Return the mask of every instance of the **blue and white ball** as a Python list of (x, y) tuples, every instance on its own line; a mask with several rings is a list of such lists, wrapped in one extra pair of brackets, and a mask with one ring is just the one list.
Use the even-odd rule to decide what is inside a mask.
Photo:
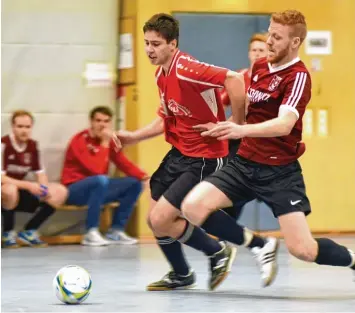
[(57, 298), (64, 303), (69, 304), (79, 304), (86, 300), (91, 292), (92, 282), (90, 275), (84, 268), (74, 265), (69, 265), (60, 269), (55, 276), (53, 281), (53, 285)]

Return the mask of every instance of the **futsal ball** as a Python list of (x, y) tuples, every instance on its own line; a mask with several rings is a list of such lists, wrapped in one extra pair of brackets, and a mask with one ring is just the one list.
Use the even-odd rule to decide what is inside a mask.
[(84, 268), (74, 265), (69, 265), (60, 269), (55, 276), (53, 280), (53, 285), (57, 298), (64, 303), (69, 304), (79, 304), (86, 300), (91, 291), (92, 281), (90, 275)]

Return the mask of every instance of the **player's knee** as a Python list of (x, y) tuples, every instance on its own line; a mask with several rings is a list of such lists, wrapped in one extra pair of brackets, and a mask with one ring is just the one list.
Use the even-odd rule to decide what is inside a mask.
[(66, 200), (68, 196), (68, 189), (63, 185), (56, 183), (52, 183), (48, 185), (50, 197), (47, 202), (52, 205), (57, 207), (58, 206), (62, 205)]
[(96, 176), (95, 177), (95, 185), (98, 187), (106, 188), (108, 186), (109, 182), (109, 177), (105, 175), (98, 175)]
[(188, 195), (184, 200), (181, 205), (181, 209), (183, 216), (187, 219), (192, 222), (196, 219), (194, 212), (196, 207), (195, 201), (193, 201)]
[(19, 199), (19, 192), (18, 187), (12, 184), (3, 184), (1, 187), (1, 192), (2, 204), (4, 208), (9, 210), (13, 209), (17, 206)]
[(150, 214), (148, 214), (146, 218), (146, 221), (148, 226), (152, 231), (153, 229), (152, 224), (150, 218)]
[(308, 262), (312, 262), (316, 259), (317, 253), (317, 245), (316, 241), (313, 240), (313, 241), (290, 243), (289, 244), (286, 242), (287, 247), (290, 253), (295, 257), (301, 260)]
[(131, 186), (130, 190), (135, 194), (139, 195), (142, 191), (143, 187), (142, 182), (137, 179), (132, 177)]
[(209, 213), (208, 203), (205, 200), (198, 197), (197, 198), (192, 194), (193, 195), (188, 195), (184, 200), (181, 206), (181, 210), (184, 217), (192, 223), (198, 225), (204, 220)]
[(161, 214), (158, 210), (154, 210), (150, 213), (149, 220), (149, 224), (152, 230), (160, 233), (165, 234), (169, 232), (169, 229), (171, 225), (171, 219), (168, 218), (165, 214)]

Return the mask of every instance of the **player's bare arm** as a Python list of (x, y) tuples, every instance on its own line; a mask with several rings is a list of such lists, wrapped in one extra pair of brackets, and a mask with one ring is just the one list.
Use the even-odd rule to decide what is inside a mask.
[(244, 124), (245, 118), (245, 86), (244, 79), (243, 75), (234, 71), (228, 71), (226, 76), (225, 85), (226, 90), (230, 99), (232, 110), (232, 121), (240, 125)]
[(202, 136), (209, 136), (216, 137), (220, 140), (231, 139), (239, 139), (245, 137), (278, 137), (285, 136), (289, 135), (296, 122), (298, 118), (295, 113), (287, 110), (280, 110), (278, 117), (261, 123), (240, 125), (234, 123), (229, 121), (219, 123), (213, 128), (207, 131), (201, 132)]
[(118, 137), (122, 143), (123, 144), (134, 144), (139, 142), (145, 140), (155, 137), (162, 134), (164, 131), (164, 125), (163, 118), (159, 117), (158, 116), (153, 122), (142, 128), (135, 131), (131, 131), (121, 130), (116, 133)]
[(42, 188), (39, 183), (35, 182), (20, 180), (12, 178), (4, 174), (2, 174), (1, 179), (1, 183), (4, 184), (9, 184), (14, 185), (19, 189), (21, 189), (26, 190), (35, 195), (39, 196), (41, 195), (43, 191)]

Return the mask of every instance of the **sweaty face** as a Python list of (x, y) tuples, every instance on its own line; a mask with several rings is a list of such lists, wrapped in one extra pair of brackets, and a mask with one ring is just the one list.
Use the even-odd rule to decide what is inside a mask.
[(90, 122), (91, 124), (91, 129), (92, 133), (95, 137), (102, 138), (102, 131), (106, 128), (111, 128), (111, 120), (112, 120), (110, 116), (97, 112), (93, 117)]
[(268, 56), (267, 55), (267, 45), (265, 42), (261, 41), (254, 41), (250, 44), (249, 51), (249, 58), (251, 66), (253, 66), (254, 63), (257, 59)]
[(16, 117), (14, 122), (12, 125), (12, 130), (15, 137), (16, 141), (23, 143), (27, 142), (31, 137), (33, 123), (31, 118), (28, 116), (23, 115), (25, 116), (20, 116)]
[(176, 43), (175, 39), (169, 43), (156, 31), (146, 31), (144, 35), (145, 46), (145, 50), (148, 57), (150, 61), (153, 65), (164, 65), (170, 61), (175, 51)]
[(269, 28), (269, 33), (267, 41), (268, 48), (267, 55), (267, 59), (271, 64), (278, 63), (283, 59), (290, 53), (291, 49), (291, 38), (290, 33), (291, 31), (289, 26), (275, 23), (276, 22), (271, 21)]

